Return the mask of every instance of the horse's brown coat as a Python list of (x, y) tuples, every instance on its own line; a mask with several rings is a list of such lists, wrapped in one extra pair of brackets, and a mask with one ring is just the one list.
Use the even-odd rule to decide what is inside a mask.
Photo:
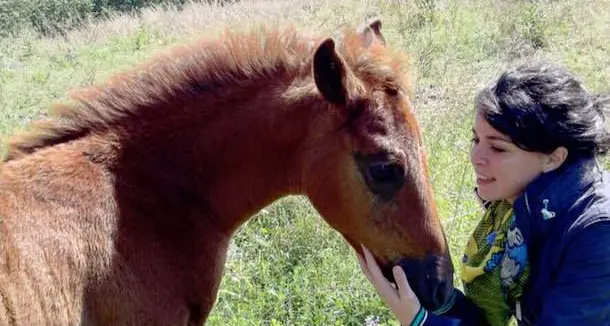
[[(57, 104), (54, 116), (13, 139), (0, 171), (0, 325), (199, 325), (204, 322), (215, 301), (230, 238), (239, 225), (264, 206), (287, 194), (306, 194), (324, 218), (358, 250), (361, 242), (373, 250), (382, 264), (427, 253), (445, 254), (446, 246), (432, 200), (420, 132), (409, 102), (404, 57), (386, 48), (378, 21), (359, 32), (345, 31), (339, 43), (322, 37), (303, 36), (292, 29), (260, 28), (245, 34), (228, 33), (216, 40), (203, 40), (173, 49), (137, 69), (111, 78), (106, 84), (74, 92), (71, 103)], [(354, 153), (381, 156), (405, 168), (406, 185), (388, 201), (379, 198), (368, 189), (354, 162)], [(319, 67), (311, 65), (315, 53), (320, 53)]]

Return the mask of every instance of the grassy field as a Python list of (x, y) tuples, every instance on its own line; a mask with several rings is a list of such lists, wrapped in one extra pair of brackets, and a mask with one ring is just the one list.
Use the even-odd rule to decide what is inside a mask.
[[(17, 36), (0, 38), (0, 135), (7, 136), (34, 119), (44, 116), (49, 103), (62, 98), (68, 89), (102, 81), (114, 72), (127, 68), (172, 44), (256, 21), (290, 23), (315, 30), (332, 30), (346, 23), (354, 23), (375, 15), (383, 19), (383, 31), (389, 44), (410, 53), (415, 81), (415, 103), (424, 134), (438, 209), (443, 217), (455, 263), (458, 267), (463, 246), (480, 213), (472, 194), (473, 175), (468, 159), (473, 97), (477, 90), (497, 76), (505, 68), (538, 58), (546, 58), (564, 65), (579, 75), (591, 90), (608, 91), (610, 72), (610, 0), (495, 0), (485, 1), (463, 0), (344, 0), (322, 1), (306, 0), (244, 1), (232, 5), (192, 4), (186, 6), (184, 11), (147, 9), (136, 16), (117, 16), (107, 21), (92, 23), (85, 29), (70, 31), (58, 38), (43, 38), (26, 29)], [(337, 233), (328, 227), (305, 198), (296, 196), (283, 199), (264, 209), (241, 228), (232, 242), (217, 304), (208, 321), (210, 325), (398, 325), (361, 274), (354, 255)]]

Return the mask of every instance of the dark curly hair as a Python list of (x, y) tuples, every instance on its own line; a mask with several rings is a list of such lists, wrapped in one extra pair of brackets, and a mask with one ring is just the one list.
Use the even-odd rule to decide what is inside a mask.
[(514, 144), (525, 150), (546, 153), (550, 153), (562, 145), (568, 150), (568, 160), (606, 154), (610, 148), (610, 134), (607, 127), (607, 113), (610, 109), (610, 97), (606, 94), (593, 95), (570, 73), (563, 68), (547, 62), (534, 62), (504, 72), (499, 79), (481, 91), (476, 98), (475, 107), (492, 127), (511, 138)]

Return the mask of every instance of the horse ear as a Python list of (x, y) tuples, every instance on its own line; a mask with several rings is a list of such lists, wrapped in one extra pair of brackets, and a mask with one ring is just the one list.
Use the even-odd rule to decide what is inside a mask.
[(364, 25), (359, 28), (359, 33), (363, 42), (365, 48), (369, 47), (373, 42), (375, 38), (384, 46), (386, 46), (386, 40), (381, 32), (381, 28), (382, 24), (380, 19), (375, 19), (368, 23)]
[(318, 89), (325, 99), (332, 103), (339, 104), (345, 104), (347, 100), (346, 73), (346, 66), (342, 58), (335, 50), (335, 43), (332, 38), (328, 38), (318, 46), (315, 52), (313, 60), (313, 71), (315, 83)]

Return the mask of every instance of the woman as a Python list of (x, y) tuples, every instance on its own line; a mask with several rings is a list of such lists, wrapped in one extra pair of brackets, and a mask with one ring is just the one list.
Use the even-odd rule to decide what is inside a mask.
[(610, 175), (600, 169), (596, 158), (607, 153), (610, 146), (610, 135), (606, 125), (606, 110), (610, 109), (608, 96), (592, 95), (570, 74), (562, 68), (545, 63), (524, 65), (504, 73), (498, 81), (480, 92), (475, 102), (476, 114), (473, 129), (473, 142), (470, 158), (476, 174), (478, 196), (488, 204), (486, 213), (468, 243), (460, 275), (466, 296), (456, 289), (456, 295), (444, 312), (426, 312), (410, 288), (402, 268), (394, 267), (395, 287), (384, 279), (371, 253), (363, 247), (364, 257), (358, 255), (362, 270), (402, 325), (507, 325), (510, 317), (516, 317), (519, 325), (610, 325)]

